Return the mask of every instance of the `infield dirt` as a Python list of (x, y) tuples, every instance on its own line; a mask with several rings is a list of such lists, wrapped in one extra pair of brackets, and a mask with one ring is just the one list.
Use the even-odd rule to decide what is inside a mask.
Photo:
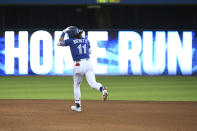
[(73, 101), (63, 100), (0, 100), (0, 131), (197, 131), (197, 102), (148, 102), (126, 101), (82, 101), (82, 112), (80, 113), (71, 111), (70, 107), (73, 103)]

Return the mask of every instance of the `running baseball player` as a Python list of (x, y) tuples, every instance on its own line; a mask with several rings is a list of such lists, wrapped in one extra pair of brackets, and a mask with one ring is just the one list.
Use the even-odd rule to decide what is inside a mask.
[[(90, 87), (99, 91), (102, 92), (102, 96), (104, 101), (108, 100), (107, 99), (108, 93), (106, 87), (104, 86), (100, 83), (96, 82), (95, 74), (93, 68), (92, 64), (89, 58), (90, 58), (91, 49), (90, 46), (89, 40), (82, 37), (83, 30), (78, 29), (76, 26), (71, 26), (64, 29), (57, 45), (60, 46), (70, 46), (70, 48), (72, 56), (74, 63), (73, 77), (74, 85), (74, 94), (75, 106), (71, 106), (71, 110), (75, 111), (80, 112), (82, 111), (81, 106), (81, 96), (80, 85), (84, 76), (85, 76), (88, 83)], [(64, 40), (64, 37), (67, 32), (69, 39)]]

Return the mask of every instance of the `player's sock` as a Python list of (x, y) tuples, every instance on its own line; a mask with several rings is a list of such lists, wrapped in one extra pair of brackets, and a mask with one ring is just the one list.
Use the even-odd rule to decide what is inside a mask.
[(76, 103), (76, 107), (79, 108), (80, 106), (80, 104), (78, 103)]
[(104, 87), (102, 87), (104, 86), (100, 87), (99, 91), (100, 89), (100, 92), (102, 92)]
[(75, 98), (75, 103), (77, 108), (78, 108), (82, 105), (80, 105), (81, 101), (80, 103), (80, 98), (76, 99)]

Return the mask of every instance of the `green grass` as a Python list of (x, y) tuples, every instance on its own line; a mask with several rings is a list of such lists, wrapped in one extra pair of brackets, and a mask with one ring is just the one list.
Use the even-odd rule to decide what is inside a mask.
[[(109, 93), (109, 100), (140, 100), (145, 101), (149, 100), (154, 101), (197, 101), (197, 77), (193, 76), (104, 76), (106, 77), (97, 76), (97, 81), (102, 83), (108, 87)], [(3, 77), (0, 77), (0, 99), (68, 99), (73, 100), (73, 81), (71, 76), (64, 77), (62, 76), (7, 76)], [(90, 88), (84, 78), (82, 83), (81, 88), (82, 99), (95, 100), (101, 100), (101, 94), (97, 91)]]

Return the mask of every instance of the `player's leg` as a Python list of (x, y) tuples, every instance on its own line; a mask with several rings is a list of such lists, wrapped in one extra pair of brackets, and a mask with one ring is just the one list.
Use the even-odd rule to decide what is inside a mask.
[(86, 79), (90, 87), (100, 91), (102, 90), (103, 86), (101, 83), (96, 82), (96, 80), (95, 75), (93, 71), (89, 71), (85, 73)]
[(96, 82), (95, 74), (94, 71), (91, 61), (87, 61), (85, 62), (84, 63), (86, 68), (85, 73), (86, 79), (91, 88), (95, 88), (94, 89), (102, 91), (103, 85), (100, 83)]
[(71, 106), (71, 109), (75, 111), (79, 111), (80, 113), (81, 109), (81, 96), (80, 85), (82, 81), (83, 77), (83, 75), (76, 73), (78, 74), (74, 74), (73, 76), (74, 86), (73, 84), (74, 88), (74, 94), (75, 106)]
[(91, 71), (88, 71), (85, 73), (86, 79), (91, 88), (93, 88), (101, 92), (102, 92), (103, 96), (103, 99), (104, 101), (107, 100), (108, 93), (106, 87), (105, 87), (100, 83), (96, 82), (95, 73), (94, 72), (90, 70)]

